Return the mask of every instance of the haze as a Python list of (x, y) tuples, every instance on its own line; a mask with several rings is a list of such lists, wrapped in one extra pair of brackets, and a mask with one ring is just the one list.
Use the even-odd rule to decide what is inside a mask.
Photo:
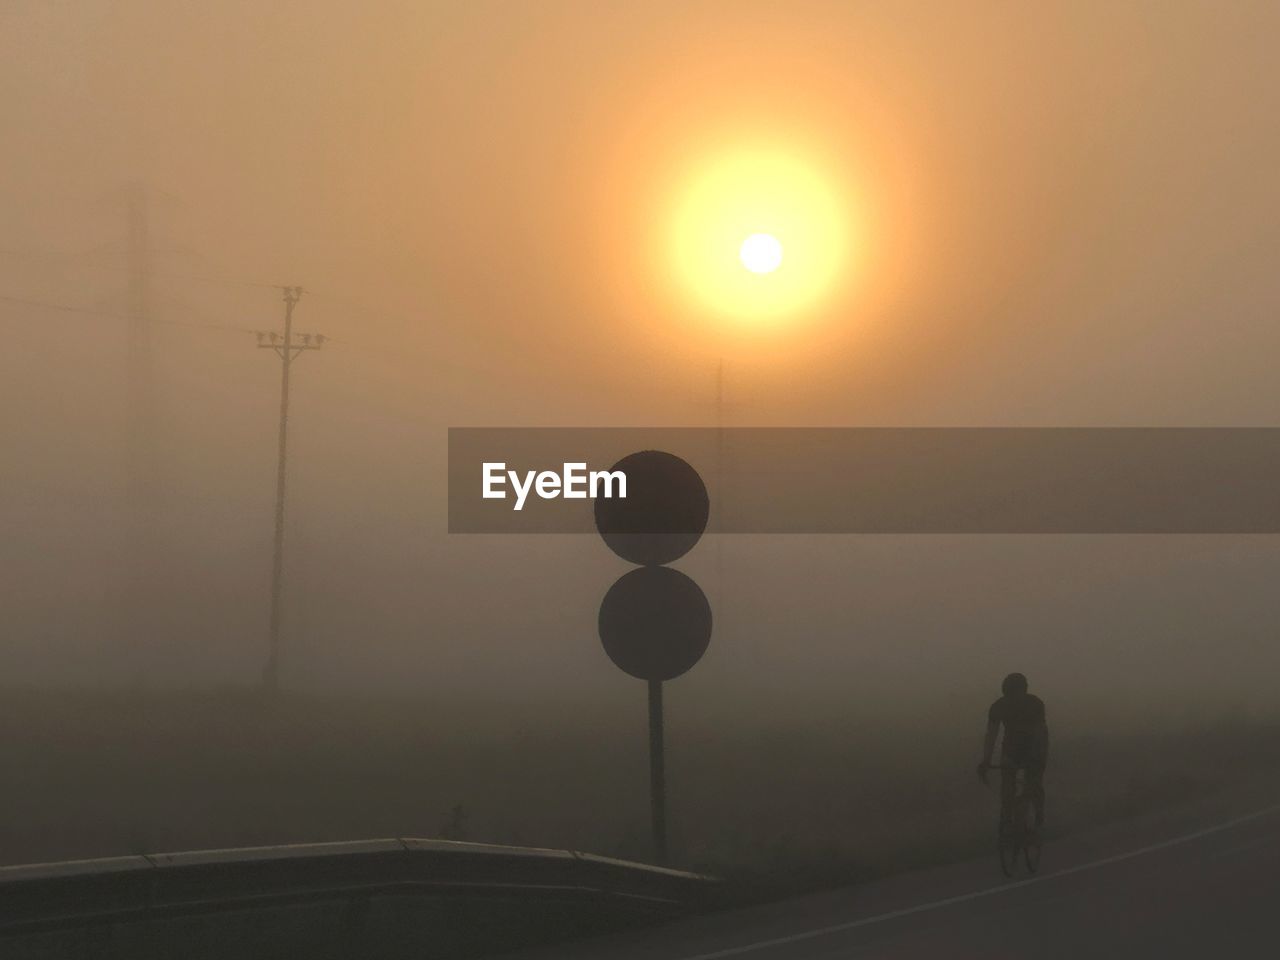
[[(7, 684), (193, 689), (256, 682), (265, 650), (279, 367), (251, 333), (280, 329), (280, 283), (304, 286), (296, 328), (335, 338), (294, 369), (283, 681), (292, 690), (373, 693), (639, 719), (642, 692), (605, 659), (594, 632), (598, 602), (624, 566), (591, 537), (453, 538), (444, 533), (447, 426), (715, 424), (716, 368), (724, 359), (725, 423), (746, 425), (1276, 425), (1280, 100), (1273, 61), (1280, 9), (1272, 3), (980, 4), (465, 2), (322, 3), (10, 2), (0, 8), (0, 112), (8, 185), (0, 200), (0, 422), (3, 426), (3, 675)], [(1267, 714), (1274, 709), (1277, 544), (1273, 538), (736, 537), (704, 544), (681, 565), (707, 588), (718, 618), (708, 657), (671, 691), (672, 714), (727, 724), (749, 713), (859, 716), (871, 725), (924, 703), (953, 705), (975, 732), (1000, 674), (1021, 668), (1072, 723)], [(858, 242), (838, 285), (819, 307), (765, 328), (727, 323), (674, 296), (652, 245), (674, 190), (705, 155), (744, 140), (785, 144), (837, 173)], [(128, 200), (142, 184), (149, 212), (153, 367), (147, 420), (130, 414)]]

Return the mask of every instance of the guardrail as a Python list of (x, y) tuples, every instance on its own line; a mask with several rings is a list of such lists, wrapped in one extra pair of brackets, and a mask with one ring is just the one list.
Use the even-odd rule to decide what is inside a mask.
[(696, 909), (704, 904), (716, 881), (701, 875), (570, 851), (405, 838), (143, 855), (0, 868), (0, 946), (6, 958), (25, 941), (44, 956), (52, 945), (74, 946), (73, 956), (307, 956), (363, 956), (465, 957), (645, 922)]

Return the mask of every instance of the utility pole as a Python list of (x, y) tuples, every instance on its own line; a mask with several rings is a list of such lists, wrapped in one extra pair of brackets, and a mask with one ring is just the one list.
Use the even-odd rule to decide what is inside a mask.
[(279, 669), (281, 606), (283, 585), (288, 414), (291, 364), (303, 351), (320, 349), (326, 339), (323, 335), (302, 334), (295, 341), (292, 326), (293, 311), (303, 291), (300, 286), (282, 287), (285, 310), (283, 339), (275, 333), (257, 333), (258, 348), (275, 350), (281, 360), (281, 383), (279, 417), (277, 479), (269, 628), (269, 648), (261, 684), (265, 692), (273, 694), (279, 690)]
[[(152, 248), (150, 232), (149, 189), (138, 181), (128, 187), (126, 195), (127, 229), (126, 258), (127, 278), (126, 303), (127, 323), (125, 353), (125, 508), (123, 512), (125, 552), (123, 560), (121, 603), (116, 615), (117, 650), (129, 650), (132, 661), (153, 642), (158, 623), (154, 615), (153, 596), (158, 563), (160, 486), (158, 474), (155, 360), (153, 339)], [(142, 671), (142, 660), (136, 661), (131, 669)]]
[(128, 198), (128, 238), (127, 247), (129, 328), (127, 355), (130, 493), (136, 509), (146, 509), (146, 504), (151, 501), (155, 486), (154, 441), (154, 375), (151, 336), (151, 253), (147, 188), (138, 182), (131, 187)]

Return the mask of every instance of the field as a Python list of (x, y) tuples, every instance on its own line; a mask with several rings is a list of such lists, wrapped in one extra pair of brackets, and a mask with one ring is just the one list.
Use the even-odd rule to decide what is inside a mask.
[[(642, 860), (647, 857), (647, 778), (645, 729), (612, 716), (549, 715), (543, 710), (292, 696), (267, 704), (251, 693), (41, 692), (9, 689), (0, 700), (0, 767), (3, 777), (0, 860), (18, 863), (170, 850), (412, 835), (571, 848)], [(716, 726), (698, 717), (670, 724), (669, 763), (673, 858), (677, 864), (726, 876), (747, 896), (775, 896), (971, 855), (988, 847), (996, 800), (974, 777), (980, 730), (937, 705), (911, 722), (867, 726), (850, 717), (756, 719)], [(1280, 747), (1280, 724), (1239, 720), (1122, 733), (1054, 731), (1048, 787), (1051, 835), (1195, 799), (1269, 775), (1256, 761)]]

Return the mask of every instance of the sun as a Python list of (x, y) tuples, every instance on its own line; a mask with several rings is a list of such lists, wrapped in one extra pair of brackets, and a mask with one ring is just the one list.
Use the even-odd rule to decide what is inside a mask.
[(769, 322), (811, 311), (831, 292), (846, 270), (849, 243), (848, 208), (835, 178), (797, 149), (755, 145), (713, 154), (692, 169), (675, 192), (662, 252), (681, 300), (699, 311), (732, 321)]
[(766, 233), (753, 233), (744, 239), (739, 250), (739, 257), (743, 265), (752, 272), (758, 274), (773, 273), (782, 264), (783, 252), (781, 244), (773, 235)]

